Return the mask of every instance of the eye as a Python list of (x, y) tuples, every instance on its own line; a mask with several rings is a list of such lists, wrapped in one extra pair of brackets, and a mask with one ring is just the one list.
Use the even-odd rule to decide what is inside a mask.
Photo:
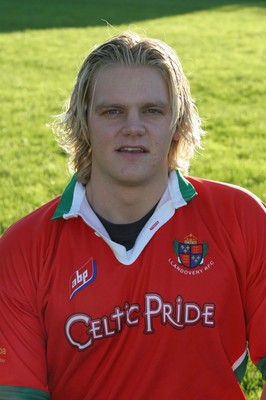
[(104, 113), (105, 115), (112, 116), (120, 114), (121, 111), (117, 109), (108, 109), (110, 110), (106, 110)]
[(152, 114), (158, 114), (161, 112), (157, 109), (153, 108), (149, 108), (148, 110), (147, 108), (147, 113)]
[(162, 115), (163, 114), (163, 110), (159, 108), (150, 107), (144, 110), (145, 115), (146, 114), (154, 116), (158, 115)]

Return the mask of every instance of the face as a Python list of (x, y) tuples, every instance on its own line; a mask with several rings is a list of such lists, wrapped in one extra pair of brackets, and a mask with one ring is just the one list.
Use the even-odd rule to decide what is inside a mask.
[(92, 168), (91, 177), (99, 184), (117, 184), (127, 186), (132, 186), (152, 184), (161, 185), (167, 183), (168, 171), (168, 153), (172, 140), (177, 140), (177, 132), (171, 132), (170, 127), (172, 119), (169, 96), (167, 85), (159, 71), (149, 66), (136, 66), (132, 67), (120, 66), (112, 66), (104, 69), (97, 74), (93, 100), (89, 117), (89, 130), (92, 153)]

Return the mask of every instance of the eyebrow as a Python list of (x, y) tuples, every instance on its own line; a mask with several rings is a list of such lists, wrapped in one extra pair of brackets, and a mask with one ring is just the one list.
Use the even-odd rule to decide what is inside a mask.
[[(128, 108), (128, 106), (127, 104), (119, 103), (113, 102), (115, 103), (109, 102), (102, 102), (96, 105), (95, 106), (95, 111), (98, 112), (110, 108)], [(166, 103), (163, 101), (159, 101), (161, 100), (153, 102), (148, 102), (140, 104), (140, 108), (153, 108), (153, 107), (157, 108), (166, 109), (170, 107), (170, 103)]]
[(95, 111), (98, 112), (99, 112), (106, 109), (111, 108), (124, 108), (125, 106), (125, 105), (117, 103), (111, 103), (104, 102), (100, 103), (96, 105), (95, 106)]

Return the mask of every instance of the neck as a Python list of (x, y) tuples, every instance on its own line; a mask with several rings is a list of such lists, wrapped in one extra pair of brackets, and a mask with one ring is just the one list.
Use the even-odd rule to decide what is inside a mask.
[(99, 185), (99, 182), (95, 182), (92, 176), (86, 187), (86, 193), (88, 201), (95, 212), (108, 221), (115, 224), (125, 224), (132, 223), (139, 220), (151, 210), (158, 202), (162, 196), (167, 186), (168, 177), (159, 185), (148, 184), (136, 186), (128, 186), (122, 185), (121, 187), (113, 185)]

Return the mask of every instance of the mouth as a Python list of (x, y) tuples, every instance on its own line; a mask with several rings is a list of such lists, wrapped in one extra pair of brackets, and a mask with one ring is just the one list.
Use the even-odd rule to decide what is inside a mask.
[(123, 153), (132, 153), (130, 154), (137, 153), (146, 153), (148, 152), (146, 148), (142, 146), (122, 146), (116, 151)]

